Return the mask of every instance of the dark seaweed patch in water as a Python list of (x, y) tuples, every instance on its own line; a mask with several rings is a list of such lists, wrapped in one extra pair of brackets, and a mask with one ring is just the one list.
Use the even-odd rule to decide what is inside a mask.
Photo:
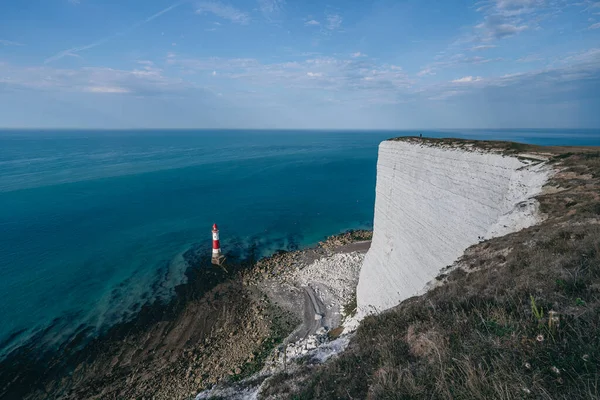
[[(94, 326), (80, 325), (65, 339), (60, 340), (60, 333), (66, 330), (72, 317), (56, 318), (49, 326), (37, 333), (23, 345), (13, 351), (0, 361), (0, 399), (19, 399), (36, 389), (42, 389), (45, 384), (70, 373), (76, 366), (85, 361), (93, 359), (102, 349), (104, 344), (116, 340), (121, 340), (128, 335), (145, 329), (157, 321), (173, 319), (188, 301), (202, 297), (208, 291), (218, 284), (234, 276), (240, 270), (251, 267), (266, 252), (274, 253), (276, 247), (288, 251), (297, 249), (302, 238), (299, 234), (274, 241), (257, 235), (249, 238), (231, 238), (222, 243), (227, 257), (227, 271), (211, 264), (212, 249), (209, 243), (195, 245), (182, 255), (189, 266), (185, 273), (188, 279), (187, 283), (175, 287), (175, 295), (170, 301), (141, 299), (135, 306), (139, 311), (126, 320), (99, 332)], [(153, 293), (161, 290), (169, 272), (169, 264), (165, 263), (157, 272), (157, 278), (152, 285)], [(113, 298), (117, 300), (127, 287), (126, 281), (112, 291)], [(12, 334), (3, 345), (8, 344), (28, 332), (20, 331)]]
[(6, 348), (7, 347), (17, 340), (29, 330), (27, 329), (21, 329), (13, 332), (4, 340), (0, 342), (0, 349)]

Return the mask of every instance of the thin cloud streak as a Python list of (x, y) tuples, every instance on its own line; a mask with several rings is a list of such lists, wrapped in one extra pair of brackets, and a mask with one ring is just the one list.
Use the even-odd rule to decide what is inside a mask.
[(90, 44), (69, 49), (59, 52), (52, 56), (44, 60), (44, 64), (48, 64), (68, 56), (79, 57), (78, 53), (87, 50), (94, 48), (119, 37), (123, 36), (144, 25), (169, 12), (187, 2), (185, 1), (180, 1), (156, 13), (142, 21), (136, 23), (126, 30), (122, 32), (118, 32)]
[(8, 40), (6, 40), (0, 39), (0, 45), (9, 46), (23, 46), (23, 44), (14, 41)]
[(495, 48), (498, 46), (494, 45), (478, 45), (471, 48), (470, 47), (470, 51), (481, 51)]
[(478, 76), (476, 77), (470, 76), (466, 76), (461, 78), (453, 80), (452, 79), (452, 83), (467, 83), (478, 82), (482, 80), (482, 78)]
[(80, 57), (77, 53), (99, 46), (121, 35), (122, 34), (113, 34), (113, 35), (93, 43), (84, 46), (78, 47), (73, 48), (62, 51), (44, 60), (44, 64), (48, 64), (63, 58), (67, 56), (71, 56)]
[(150, 22), (168, 12), (169, 12), (178, 7), (184, 3), (183, 1), (180, 2), (176, 3), (157, 13), (149, 17), (141, 23), (137, 24), (138, 25), (134, 27), (138, 27), (146, 23)]

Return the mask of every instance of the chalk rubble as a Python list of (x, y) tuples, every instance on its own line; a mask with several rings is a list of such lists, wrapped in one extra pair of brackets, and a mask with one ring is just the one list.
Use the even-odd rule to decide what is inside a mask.
[(539, 221), (538, 202), (531, 197), (539, 194), (551, 171), (544, 161), (528, 160), (497, 153), (416, 142), (384, 141), (379, 147), (373, 241), (362, 266), (357, 289), (358, 312), (360, 317), (393, 307), (403, 300), (418, 294), (445, 267), (457, 260), (467, 248), (481, 240), (504, 235), (532, 225)]

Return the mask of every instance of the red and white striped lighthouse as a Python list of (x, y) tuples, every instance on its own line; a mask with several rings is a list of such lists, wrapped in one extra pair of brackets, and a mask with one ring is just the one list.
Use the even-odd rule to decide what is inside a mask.
[(221, 250), (219, 238), (219, 232), (217, 224), (216, 223), (213, 225), (212, 234), (213, 243), (212, 248), (212, 262), (213, 264), (220, 265), (224, 262), (224, 258), (221, 253)]
[(212, 232), (213, 244), (213, 249), (212, 251), (213, 257), (217, 256), (221, 254), (219, 238), (219, 231), (216, 222), (213, 226)]

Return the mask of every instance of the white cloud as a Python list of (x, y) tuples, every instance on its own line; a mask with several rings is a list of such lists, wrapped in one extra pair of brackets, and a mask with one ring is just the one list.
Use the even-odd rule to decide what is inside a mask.
[(464, 92), (456, 90), (449, 90), (439, 93), (435, 94), (427, 98), (430, 100), (439, 101), (447, 100), (447, 99), (460, 94), (464, 93)]
[(586, 51), (570, 54), (559, 59), (559, 64), (580, 64), (582, 63), (587, 65), (591, 64), (600, 67), (600, 48), (592, 48)]
[(216, 70), (215, 72), (214, 70), (212, 73), (212, 76), (216, 76), (217, 74)]
[(74, 5), (76, 5), (80, 4), (80, 0), (68, 0), (68, 2)]
[(234, 23), (243, 24), (249, 24), (250, 18), (248, 14), (230, 5), (219, 2), (213, 1), (211, 2), (203, 2), (199, 3), (196, 13), (200, 14), (209, 13), (213, 14), (218, 17), (229, 20)]
[(112, 94), (119, 93), (121, 94), (126, 93), (130, 93), (131, 91), (125, 88), (120, 87), (98, 86), (94, 86), (84, 89), (92, 93), (114, 93)]
[[(579, 0), (575, 2), (567, 0), (479, 0), (475, 3), (477, 12), (481, 16), (479, 21), (450, 44), (447, 49), (434, 58), (434, 62), (423, 66), (417, 76), (425, 76), (442, 69), (462, 67), (500, 61), (508, 61), (501, 58), (468, 57), (464, 54), (480, 52), (498, 47), (497, 42), (511, 37), (515, 37), (526, 32), (545, 28), (541, 25), (546, 21), (551, 21), (561, 14), (567, 12), (569, 8), (576, 7), (589, 10), (592, 2), (588, 0)], [(528, 56), (518, 58), (518, 52), (516, 57), (511, 57), (511, 61), (526, 62), (539, 61)], [(466, 74), (472, 74), (477, 71), (466, 70)]]
[(543, 61), (543, 58), (538, 55), (534, 54), (531, 54), (517, 59), (517, 62), (526, 63), (536, 62), (539, 61)]
[(519, 15), (532, 12), (533, 10), (537, 8), (545, 5), (545, 0), (494, 0), (493, 3), (495, 3), (495, 8), (502, 14), (511, 16), (515, 15)]
[(461, 78), (453, 80), (452, 83), (469, 83), (482, 81), (482, 78), (480, 77), (466, 76)]
[(476, 42), (488, 42), (505, 38), (519, 34), (527, 30), (533, 29), (537, 27), (540, 20), (543, 20), (543, 13), (554, 12), (554, 8), (559, 7), (559, 3), (563, 0), (484, 0), (479, 3), (477, 11), (483, 14), (483, 20), (475, 26), (473, 34), (467, 41)]
[(421, 77), (424, 76), (430, 75), (434, 75), (436, 74), (433, 68), (429, 67), (425, 67), (427, 68), (424, 68), (417, 73), (417, 76)]
[(481, 51), (490, 49), (498, 47), (495, 45), (478, 45), (470, 48), (470, 51)]
[(593, 24), (587, 28), (591, 30), (600, 29), (600, 22), (597, 23)]
[(305, 25), (310, 26), (316, 26), (320, 25), (320, 22), (317, 21), (313, 19), (310, 20), (306, 22), (305, 21)]
[(272, 14), (276, 14), (282, 11), (283, 7), (285, 4), (285, 0), (258, 0), (259, 7), (262, 13), (268, 16)]
[(497, 15), (492, 16), (486, 16), (483, 22), (477, 25), (476, 27), (481, 33), (483, 40), (489, 40), (500, 39), (515, 35), (530, 28), (528, 25), (522, 24), (520, 25), (516, 23), (507, 21), (506, 19)]
[(343, 18), (339, 15), (337, 14), (327, 15), (327, 29), (332, 30), (336, 30), (340, 28), (342, 24), (343, 20)]
[(250, 85), (263, 88), (267, 87), (308, 92), (314, 90), (324, 92), (337, 93), (341, 91), (354, 93), (357, 97), (362, 95), (374, 97), (379, 96), (393, 98), (401, 91), (405, 90), (413, 84), (401, 67), (394, 65), (379, 63), (367, 58), (355, 59), (341, 59), (330, 57), (316, 57), (299, 61), (264, 64), (255, 59), (231, 59), (213, 58), (191, 59), (178, 59), (174, 61), (175, 65), (189, 71), (194, 71), (198, 72), (218, 70), (220, 78), (240, 81), (236, 86), (245, 85)]
[(491, 59), (480, 56), (468, 56), (462, 53), (458, 53), (451, 56), (444, 56), (437, 57), (438, 61), (425, 66), (421, 70), (417, 75), (419, 76), (434, 75), (436, 71), (451, 68), (455, 68), (461, 66), (476, 65), (485, 64), (503, 60), (500, 58)]
[[(170, 70), (163, 72), (151, 62), (142, 59), (134, 70), (117, 70), (105, 68), (57, 69), (46, 67), (34, 68), (0, 65), (0, 84), (3, 90), (30, 90), (86, 93), (87, 97), (100, 96), (182, 96), (200, 88), (191, 82), (206, 82), (215, 93), (222, 93), (228, 102), (242, 106), (289, 111), (303, 108), (302, 104), (308, 104), (320, 111), (325, 101), (333, 101), (348, 113), (360, 106), (380, 108), (382, 104), (392, 105), (409, 102), (414, 102), (406, 112), (411, 113), (415, 106), (431, 107), (433, 100), (444, 101), (443, 107), (456, 105), (463, 101), (480, 101), (484, 98), (492, 104), (499, 101), (517, 108), (522, 104), (537, 104), (541, 107), (556, 98), (564, 99), (563, 92), (574, 98), (599, 98), (594, 92), (600, 86), (600, 49), (591, 49), (586, 52), (571, 54), (556, 61), (554, 68), (546, 67), (533, 71), (495, 77), (491, 72), (483, 78), (472, 71), (455, 73), (456, 80), (413, 80), (397, 65), (392, 65), (367, 57), (362, 58), (311, 56), (298, 61), (264, 63), (255, 59), (234, 59), (214, 58), (184, 59), (178, 54), (171, 53), (167, 57)], [(170, 78), (180, 71), (185, 80)], [(210, 75), (218, 71), (218, 80)]]
[(23, 46), (23, 44), (16, 42), (13, 41), (0, 39), (0, 45), (9, 46)]
[(78, 69), (59, 69), (46, 66), (40, 67), (20, 67), (9, 65), (0, 66), (0, 81), (14, 90), (22, 89), (55, 92), (72, 92), (95, 93), (130, 94), (152, 96), (173, 93), (181, 93), (194, 87), (193, 85), (178, 78), (165, 77), (161, 69), (154, 67), (148, 62), (142, 62), (144, 69), (122, 70), (98, 67), (89, 67)]
[(518, 102), (521, 98), (526, 97), (534, 101), (542, 100), (546, 102), (556, 97), (560, 93), (562, 97), (568, 92), (575, 94), (580, 90), (589, 93), (594, 91), (594, 85), (600, 85), (600, 48), (593, 48), (586, 51), (575, 53), (559, 59), (554, 68), (547, 67), (529, 71), (509, 74), (496, 77), (488, 77), (484, 79), (480, 77), (468, 76), (443, 84), (430, 85), (421, 89), (421, 93), (426, 94), (429, 99), (444, 100), (449, 98), (476, 92), (485, 89), (486, 97), (490, 102), (494, 98), (501, 99), (505, 102)]
[(366, 57), (367, 55), (360, 52), (356, 52), (351, 54), (351, 57), (355, 58)]
[[(551, 21), (561, 14), (567, 12), (570, 7), (589, 8), (590, 0), (580, 0), (576, 2), (565, 0), (479, 0), (475, 3), (477, 12), (481, 16), (479, 21), (455, 40), (429, 64), (423, 66), (417, 76), (425, 76), (440, 70), (448, 68), (455, 68), (501, 61), (509, 61), (528, 62), (539, 61), (528, 56), (518, 58), (519, 54), (509, 60), (498, 58), (470, 57), (466, 55), (480, 52), (498, 47), (498, 42), (505, 39), (523, 34), (528, 31), (542, 29), (544, 21)], [(468, 75), (478, 71), (468, 70), (463, 73)]]

